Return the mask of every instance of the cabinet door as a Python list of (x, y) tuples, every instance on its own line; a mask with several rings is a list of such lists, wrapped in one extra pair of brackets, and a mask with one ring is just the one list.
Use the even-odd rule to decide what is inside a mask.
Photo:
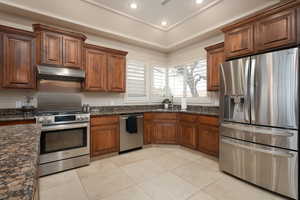
[(42, 34), (41, 45), (42, 43), (42, 48), (40, 53), (42, 58), (41, 60), (42, 64), (61, 65), (62, 65), (63, 61), (62, 60), (62, 36), (58, 34), (47, 32), (43, 32)]
[(125, 92), (125, 88), (126, 72), (126, 59), (124, 56), (114, 55), (109, 55), (108, 58), (108, 90), (114, 92)]
[(87, 49), (85, 51), (85, 66), (86, 74), (85, 85), (85, 89), (89, 91), (106, 91), (107, 89), (107, 57), (106, 53), (97, 50)]
[(254, 26), (255, 25), (251, 24), (250, 25), (246, 25), (238, 28), (236, 28), (225, 33), (225, 53), (226, 59), (230, 59), (229, 58), (241, 56), (249, 54), (254, 53)]
[(32, 89), (36, 88), (35, 63), (35, 39), (31, 37), (22, 36), (13, 34), (3, 34), (3, 56), (1, 55), (3, 59), (2, 83), (2, 87), (7, 88), (25, 88)]
[(199, 133), (198, 140), (198, 149), (203, 152), (211, 155), (218, 156), (219, 154), (219, 129), (216, 127), (201, 125), (200, 127), (199, 125), (198, 135)]
[(111, 125), (107, 125), (95, 126), (91, 128), (91, 146), (92, 156), (98, 156), (109, 153), (118, 152), (119, 150), (119, 128), (118, 124), (115, 124)]
[(211, 49), (207, 49), (207, 90), (210, 91), (217, 91), (219, 90), (220, 78), (219, 79), (220, 73), (220, 64), (221, 64), (225, 61), (224, 52), (224, 44), (222, 43), (217, 45)]
[(258, 50), (263, 50), (280, 47), (291, 44), (296, 44), (296, 12), (295, 8), (290, 10), (284, 11), (259, 20), (256, 24), (255, 30), (256, 40), (256, 45)]
[(181, 122), (180, 127), (180, 144), (187, 147), (195, 149), (197, 148), (197, 128), (194, 124)]
[(143, 136), (144, 141), (144, 145), (151, 144), (152, 142), (152, 133), (153, 129), (152, 127), (153, 125), (151, 121), (149, 121), (145, 120), (144, 123), (144, 138)]
[(153, 132), (153, 137), (154, 143), (159, 144), (176, 144), (177, 142), (177, 127), (176, 123), (170, 122), (156, 122), (154, 126), (153, 127), (154, 131)]
[(63, 65), (66, 67), (81, 68), (82, 66), (82, 48), (83, 44), (82, 40), (66, 36), (63, 36)]

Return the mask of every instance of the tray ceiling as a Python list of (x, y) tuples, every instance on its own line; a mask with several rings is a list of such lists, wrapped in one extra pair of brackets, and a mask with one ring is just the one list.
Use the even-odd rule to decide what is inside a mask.
[[(96, 6), (103, 8), (132, 19), (162, 30), (168, 31), (169, 30), (198, 14), (203, 11), (211, 8), (215, 5), (219, 3), (224, 0), (203, 0), (203, 2), (198, 5), (195, 0), (135, 0), (81, 0), (87, 2)], [(137, 8), (135, 9), (130, 8), (131, 3), (137, 4)], [(167, 25), (165, 26), (161, 25), (162, 21), (166, 21)]]

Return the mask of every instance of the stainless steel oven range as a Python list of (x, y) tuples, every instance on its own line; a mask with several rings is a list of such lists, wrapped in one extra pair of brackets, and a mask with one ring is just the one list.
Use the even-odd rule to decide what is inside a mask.
[(89, 142), (90, 136), (90, 127), (89, 123), (90, 119), (90, 114), (84, 114), (80, 113), (68, 114), (69, 113), (63, 114), (57, 113), (57, 114), (45, 116), (38, 116), (36, 121), (42, 125), (42, 130), (40, 142), (40, 176), (42, 176), (77, 167), (81, 166), (88, 165), (90, 160), (90, 146)]
[[(56, 107), (57, 111), (44, 110), (39, 112), (36, 118), (37, 123), (42, 124), (42, 129), (40, 143), (40, 176), (43, 176), (78, 167), (88, 165), (90, 161), (90, 114), (80, 111), (81, 107), (81, 102), (79, 108), (79, 101), (77, 108), (63, 110), (63, 108)], [(74, 102), (74, 97), (72, 96), (68, 97), (73, 99), (67, 101)], [(51, 98), (47, 100), (51, 100)]]

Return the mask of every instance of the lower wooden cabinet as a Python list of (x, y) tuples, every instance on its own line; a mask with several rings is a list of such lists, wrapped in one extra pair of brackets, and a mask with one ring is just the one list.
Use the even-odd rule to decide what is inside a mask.
[(144, 144), (177, 144), (193, 149), (201, 151), (201, 152), (215, 156), (219, 156), (219, 121), (218, 117), (195, 114), (187, 114), (179, 113), (181, 114), (167, 113), (145, 113), (144, 116), (145, 119), (144, 124)]
[(179, 133), (179, 143), (184, 146), (194, 149), (198, 148), (197, 147), (197, 127), (194, 123), (180, 122)]
[(211, 155), (218, 156), (219, 154), (219, 128), (217, 127), (208, 126), (204, 125), (200, 125), (199, 127), (198, 134), (199, 132), (198, 139), (198, 150)]
[(155, 123), (153, 126), (153, 143), (158, 144), (177, 144), (177, 126), (176, 122), (170, 121), (163, 121), (159, 122), (155, 122)]
[(119, 152), (120, 145), (119, 136), (119, 117), (117, 116), (106, 116), (102, 117), (96, 117), (91, 119), (91, 155), (94, 156), (100, 156), (109, 153)]
[(151, 121), (145, 120), (144, 123), (144, 136), (143, 134), (144, 145), (152, 144), (152, 135), (153, 125)]

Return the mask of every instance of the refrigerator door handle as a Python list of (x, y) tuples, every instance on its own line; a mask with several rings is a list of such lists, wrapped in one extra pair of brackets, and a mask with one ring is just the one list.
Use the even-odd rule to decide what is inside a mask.
[[(247, 149), (248, 150), (258, 152), (269, 154), (274, 155), (272, 156), (286, 157), (291, 158), (295, 156), (293, 154), (282, 151), (276, 150), (277, 151), (271, 150), (269, 150), (265, 148), (258, 147), (258, 145), (255, 145), (255, 147), (251, 146), (252, 145), (247, 144), (244, 142), (237, 142), (232, 140), (234, 139), (228, 139), (222, 138), (221, 142), (227, 144), (235, 146), (239, 148)], [(245, 143), (246, 144), (241, 144), (241, 143)]]
[(250, 123), (250, 94), (251, 96), (249, 89), (248, 84), (249, 86), (249, 74), (251, 74), (250, 69), (251, 65), (251, 61), (249, 58), (249, 62), (246, 64), (245, 69), (245, 94), (244, 98), (245, 106), (245, 110), (244, 115), (246, 122)]
[(251, 64), (250, 81), (250, 97), (251, 113), (251, 123), (255, 123), (256, 119), (255, 118), (255, 107), (254, 109), (255, 98), (254, 93), (255, 95), (255, 86), (256, 88), (255, 81), (256, 81), (255, 78), (256, 59), (255, 57), (251, 57)]

